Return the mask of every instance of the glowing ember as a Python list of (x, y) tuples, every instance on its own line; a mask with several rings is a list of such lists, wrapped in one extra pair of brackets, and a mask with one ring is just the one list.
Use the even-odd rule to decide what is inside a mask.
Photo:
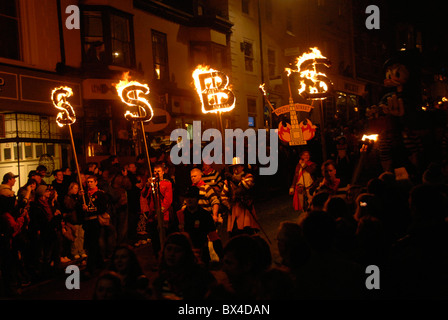
[(363, 135), (362, 140), (363, 141), (369, 140), (376, 141), (377, 141), (378, 137), (378, 134), (372, 134), (370, 135)]
[(148, 85), (135, 81), (129, 81), (129, 72), (126, 72), (123, 77), (118, 84), (114, 84), (117, 90), (118, 95), (123, 102), (131, 108), (131, 110), (126, 110), (125, 117), (127, 120), (134, 121), (144, 121), (146, 122), (151, 120), (154, 114), (153, 110), (150, 104), (146, 98), (141, 95), (148, 95), (150, 91)]
[(302, 81), (299, 90), (299, 94), (305, 98), (316, 99), (324, 99), (329, 96), (329, 91), (331, 91), (332, 86), (331, 82), (324, 73), (317, 71), (316, 66), (320, 64), (330, 67), (332, 63), (324, 56), (317, 47), (309, 49), (311, 50), (311, 52), (305, 53), (297, 59), (296, 64), (297, 70), (293, 70), (289, 68), (285, 69), (289, 77), (292, 72), (298, 72)]
[(70, 87), (63, 86), (56, 88), (52, 91), (51, 95), (51, 99), (54, 105), (57, 109), (61, 110), (56, 117), (56, 121), (59, 127), (63, 127), (65, 125), (72, 125), (76, 120), (76, 116), (73, 108), (67, 100), (67, 98), (73, 95), (73, 91)]
[(194, 70), (193, 75), (195, 86), (202, 104), (202, 113), (208, 113), (227, 112), (234, 109), (236, 100), (234, 95), (229, 86), (229, 79), (227, 75), (217, 70), (212, 69), (207, 66), (202, 66), (200, 65)]

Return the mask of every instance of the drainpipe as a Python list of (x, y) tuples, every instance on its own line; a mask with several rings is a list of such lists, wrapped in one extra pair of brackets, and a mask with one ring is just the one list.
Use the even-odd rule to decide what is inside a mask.
[(58, 20), (59, 34), (60, 50), (61, 58), (61, 62), (57, 64), (57, 69), (60, 69), (61, 72), (65, 67), (66, 63), (65, 47), (64, 44), (63, 28), (64, 24), (63, 23), (61, 10), (62, 8), (61, 4), (61, 0), (56, 0), (57, 6)]

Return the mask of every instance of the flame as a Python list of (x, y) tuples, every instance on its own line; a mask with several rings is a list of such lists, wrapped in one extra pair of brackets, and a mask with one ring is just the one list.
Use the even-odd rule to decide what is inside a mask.
[[(202, 113), (208, 113), (227, 112), (234, 109), (236, 99), (229, 87), (229, 78), (224, 73), (206, 66), (199, 65), (194, 71), (192, 75), (194, 79), (194, 83), (202, 105)], [(208, 78), (204, 76), (208, 74)]]
[(259, 86), (259, 87), (263, 93), (263, 95), (266, 95), (267, 94), (265, 88), (265, 83), (264, 83), (260, 85)]
[(326, 99), (326, 93), (329, 91), (331, 84), (325, 73), (317, 71), (316, 64), (323, 64), (328, 67), (330, 66), (330, 62), (321, 52), (317, 47), (310, 48), (310, 52), (305, 53), (296, 60), (296, 69), (294, 70), (290, 68), (285, 68), (285, 70), (288, 74), (288, 78), (292, 72), (298, 72), (301, 79), (300, 86), (298, 90), (300, 95), (305, 95), (305, 94), (314, 99)]
[(76, 118), (75, 113), (73, 108), (66, 98), (73, 96), (73, 91), (71, 87), (64, 86), (52, 89), (51, 98), (53, 105), (58, 109), (62, 111), (57, 114), (56, 121), (59, 127), (63, 127), (65, 125), (70, 125), (76, 122)]
[[(150, 90), (147, 84), (143, 84), (137, 81), (129, 81), (130, 77), (128, 72), (124, 72), (122, 78), (117, 84), (113, 84), (115, 87), (119, 96), (123, 103), (133, 108), (137, 107), (138, 109), (133, 112), (126, 110), (124, 117), (128, 120), (135, 121), (150, 121), (154, 114), (153, 110), (149, 102), (146, 98), (142, 97), (141, 94), (145, 95), (149, 94)], [(140, 112), (143, 111), (143, 114)]]
[(377, 141), (378, 137), (378, 134), (373, 134), (369, 135), (363, 135), (362, 140), (363, 141), (370, 140)]

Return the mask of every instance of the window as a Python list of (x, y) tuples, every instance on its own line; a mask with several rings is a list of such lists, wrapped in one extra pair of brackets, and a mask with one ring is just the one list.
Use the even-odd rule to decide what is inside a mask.
[(135, 65), (134, 48), (132, 33), (132, 19), (130, 15), (114, 10), (105, 8), (100, 10), (87, 10), (82, 12), (83, 24), (82, 33), (83, 47), (83, 59), (85, 63), (92, 64), (110, 64), (127, 67), (132, 67)]
[(166, 34), (152, 29), (152, 43), (153, 57), (154, 75), (155, 79), (162, 80), (169, 80), (168, 58), (167, 45), (167, 38)]
[(217, 44), (208, 42), (190, 42), (190, 51), (192, 66), (193, 69), (199, 65), (208, 65), (216, 69), (221, 70), (227, 68), (227, 47), (222, 45)]
[(247, 98), (247, 104), (248, 114), (252, 115), (256, 115), (257, 112), (256, 107), (256, 98)]
[(131, 54), (132, 54), (130, 30), (129, 23), (130, 23), (129, 19), (123, 16), (111, 14), (110, 16), (111, 34), (111, 42), (112, 60), (112, 64), (128, 66), (131, 66)]
[(256, 98), (252, 97), (247, 97), (247, 102), (248, 118), (249, 122), (248, 123), (249, 127), (255, 127), (256, 125), (257, 106), (257, 102)]
[(8, 1), (0, 1), (0, 57), (17, 60), (21, 60), (20, 47), (20, 41), (18, 12), (18, 8), (17, 4), (15, 0), (10, 0)]
[(253, 47), (252, 43), (245, 41), (243, 43), (243, 48), (245, 63), (245, 70), (248, 71), (252, 72), (254, 71), (253, 62), (254, 58)]

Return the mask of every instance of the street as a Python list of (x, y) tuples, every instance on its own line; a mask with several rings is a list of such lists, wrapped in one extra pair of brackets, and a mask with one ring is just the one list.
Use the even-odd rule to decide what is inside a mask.
[[(93, 277), (87, 280), (81, 277), (80, 289), (74, 289), (70, 290), (66, 288), (65, 281), (70, 274), (66, 274), (62, 269), (60, 273), (53, 278), (42, 282), (34, 284), (24, 289), (20, 295), (12, 299), (15, 300), (91, 300), (92, 298), (97, 277)], [(279, 224), (283, 221), (297, 221), (298, 215), (292, 208), (292, 197), (287, 194), (280, 194), (273, 197), (258, 201), (256, 205), (256, 210), (260, 224), (265, 232), (271, 243), (271, 250), (273, 262), (279, 261), (278, 251), (276, 241), (276, 235)], [(152, 254), (151, 244), (143, 246), (136, 247), (135, 250), (141, 265), (147, 277), (151, 280), (155, 275), (154, 267), (156, 262)], [(215, 271), (217, 278), (222, 277), (222, 271)], [(264, 232), (258, 233), (266, 240)]]

